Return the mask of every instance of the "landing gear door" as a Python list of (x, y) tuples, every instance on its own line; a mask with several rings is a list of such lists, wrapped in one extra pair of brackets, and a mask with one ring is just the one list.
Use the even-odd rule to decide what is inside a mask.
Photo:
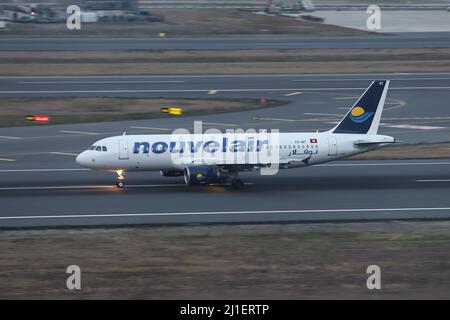
[(328, 155), (331, 156), (336, 156), (337, 154), (337, 141), (335, 137), (330, 137), (328, 138), (329, 146), (329, 151)]
[(129, 159), (128, 145), (128, 141), (126, 140), (119, 140), (119, 159), (121, 160), (125, 160)]

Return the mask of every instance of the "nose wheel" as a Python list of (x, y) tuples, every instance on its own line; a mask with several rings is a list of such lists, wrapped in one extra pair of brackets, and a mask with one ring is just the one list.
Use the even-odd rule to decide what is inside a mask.
[(126, 184), (122, 181), (118, 181), (116, 184), (118, 188), (123, 188), (125, 185)]
[(116, 170), (117, 176), (117, 181), (116, 186), (119, 188), (123, 188), (125, 186), (124, 179), (124, 174), (123, 170), (118, 170), (117, 172)]

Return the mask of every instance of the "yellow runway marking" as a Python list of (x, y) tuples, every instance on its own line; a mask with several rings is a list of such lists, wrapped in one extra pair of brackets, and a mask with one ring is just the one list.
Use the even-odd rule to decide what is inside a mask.
[(77, 156), (79, 155), (74, 153), (60, 152), (49, 152), (49, 154), (59, 155), (72, 156)]
[(74, 131), (62, 130), (58, 132), (64, 133), (75, 134), (79, 134), (94, 135), (98, 135), (99, 133), (88, 132), (80, 131)]
[(15, 162), (16, 160), (15, 159), (1, 158), (0, 157), (0, 161)]
[(137, 129), (154, 130), (170, 131), (173, 129), (164, 128), (152, 127), (148, 127), (134, 126), (129, 127), (133, 129)]
[(13, 140), (24, 139), (20, 137), (8, 136), (0, 136), (0, 139), (9, 139)]

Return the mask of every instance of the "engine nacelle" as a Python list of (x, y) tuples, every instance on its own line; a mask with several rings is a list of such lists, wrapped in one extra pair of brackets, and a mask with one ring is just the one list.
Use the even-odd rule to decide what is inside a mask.
[(160, 171), (161, 176), (168, 177), (179, 177), (184, 175), (184, 171), (171, 171), (163, 170), (165, 171)]
[(221, 175), (220, 171), (218, 167), (214, 165), (196, 165), (192, 166), (184, 168), (184, 179), (186, 184), (191, 185), (200, 185), (214, 183), (225, 183), (228, 177)]

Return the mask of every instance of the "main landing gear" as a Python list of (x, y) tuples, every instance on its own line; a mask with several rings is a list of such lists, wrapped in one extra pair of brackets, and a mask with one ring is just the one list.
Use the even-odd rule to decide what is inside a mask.
[(116, 171), (116, 172), (118, 176), (117, 178), (117, 182), (116, 184), (118, 188), (123, 188), (125, 186), (124, 179), (124, 174), (123, 170), (120, 170)]
[(240, 190), (242, 190), (244, 187), (244, 183), (242, 179), (237, 178), (233, 178), (231, 181), (231, 185), (233, 189)]
[(239, 174), (236, 170), (235, 172), (232, 172), (230, 176), (231, 178), (231, 187), (236, 190), (242, 190), (244, 187), (244, 183), (242, 179), (240, 179)]

